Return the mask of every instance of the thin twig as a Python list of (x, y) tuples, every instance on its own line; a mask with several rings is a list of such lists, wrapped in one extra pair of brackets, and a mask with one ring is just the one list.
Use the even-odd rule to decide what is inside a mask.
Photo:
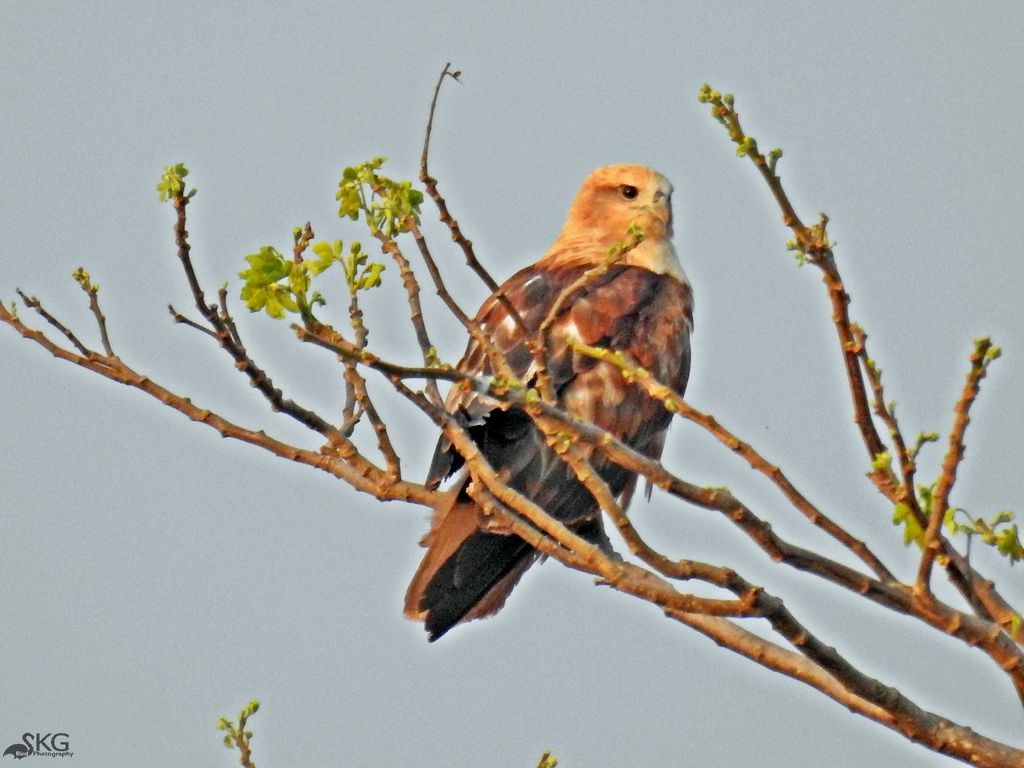
[(293, 249), (293, 261), (296, 263), (301, 263), (303, 259), (303, 254), (316, 235), (315, 234), (308, 220), (298, 232)]
[[(823, 213), (818, 225), (810, 227), (804, 226), (794, 209), (771, 162), (758, 151), (756, 141), (743, 133), (738, 114), (717, 93), (706, 87), (702, 90), (701, 99), (712, 103), (714, 116), (728, 129), (730, 137), (753, 162), (766, 182), (782, 213), (783, 222), (794, 233), (793, 247), (800, 251), (822, 271), (832, 309), (832, 318), (839, 340), (854, 408), (854, 418), (872, 462), (886, 450), (871, 419), (864, 381), (858, 362), (858, 348), (848, 311), (849, 297), (845, 290), (826, 232), (828, 220)], [(1009, 632), (1016, 625), (1016, 637), (1024, 639), (1024, 626), (1016, 617), (1020, 615), (999, 593), (992, 581), (982, 576), (951, 546), (943, 545), (947, 574), (953, 584), (978, 614), (996, 622)], [(895, 504), (900, 503), (901, 489), (896, 482), (887, 482), (885, 472), (872, 475), (881, 492)], [(939, 536), (940, 545), (946, 541)]]
[(452, 239), (462, 250), (467, 264), (483, 282), (489, 291), (501, 304), (525, 338), (529, 333), (518, 311), (504, 294), (495, 280), (477, 259), (471, 241), (464, 235), (458, 222), (451, 214), (444, 198), (439, 191), (437, 180), (429, 174), (428, 166), (429, 148), (437, 102), (441, 87), (448, 76), (458, 82), (458, 76), (462, 73), (450, 71), (450, 62), (445, 65), (438, 79), (432, 98), (421, 158), (420, 179), (429, 195), (438, 209), (439, 219), (449, 230)]
[(226, 282), (218, 291), (219, 316), (234, 343), (241, 349), (244, 350), (244, 345), (242, 341), (234, 319), (228, 308), (227, 289)]
[(629, 380), (642, 386), (649, 396), (662, 402), (669, 410), (702, 427), (721, 443), (746, 460), (751, 467), (772, 481), (792, 505), (812, 523), (827, 533), (857, 556), (883, 581), (896, 582), (895, 577), (862, 540), (853, 536), (824, 513), (798, 490), (778, 466), (770, 462), (747, 442), (741, 440), (711, 416), (691, 406), (676, 392), (656, 380), (651, 373), (620, 353), (575, 342), (572, 347), (580, 353), (616, 366)]
[(169, 313), (173, 319), (175, 323), (181, 324), (203, 333), (216, 340), (218, 338), (216, 333), (211, 329), (196, 322), (179, 312), (169, 303), (167, 307)]
[(34, 296), (28, 296), (20, 289), (16, 289), (17, 294), (21, 297), (26, 306), (32, 309), (44, 319), (49, 324), (58, 331), (85, 357), (95, 354), (81, 342), (73, 332), (49, 313), (38, 299)]
[(410, 232), (413, 236), (435, 286), (436, 293), (471, 336), (480, 346), (496, 374), (509, 380), (518, 378), (509, 365), (506, 357), (494, 344), (488, 335), (483, 332), (478, 323), (464, 312), (448, 291), (440, 271), (415, 220), (410, 217), (406, 222)]
[[(351, 435), (361, 416), (361, 412), (357, 410), (356, 385), (352, 376), (360, 376), (353, 362), (345, 361), (345, 400), (342, 411), (343, 423), (340, 429), (347, 436)], [(350, 283), (349, 288), (350, 298), (348, 310), (350, 324), (355, 333), (355, 346), (359, 349), (365, 349), (368, 343), (369, 332), (364, 323), (364, 315), (359, 303), (357, 286)]]
[(802, 655), (784, 648), (744, 629), (732, 621), (718, 617), (670, 613), (671, 617), (711, 638), (714, 642), (766, 668), (790, 677), (815, 689), (852, 711), (876, 722), (927, 748), (953, 757), (981, 768), (1024, 768), (1024, 752), (988, 738), (970, 729), (919, 708), (892, 688), (893, 698), (880, 705), (854, 693), (841, 681), (820, 665)]
[[(529, 525), (515, 515), (508, 515), (505, 522), (511, 530), (540, 551), (572, 567), (590, 572), (594, 569), (616, 589), (661, 605), (667, 614), (678, 617), (689, 612), (673, 608), (670, 603), (687, 601), (690, 596), (664, 592), (666, 584), (642, 569), (635, 579), (629, 577), (629, 564), (612, 561), (595, 546), (575, 535), (527, 499), (500, 481), (462, 427), (447, 413), (431, 407), (423, 397), (396, 381), (400, 392), (430, 414), (465, 460), (474, 478), (480, 481), (494, 500), (489, 504), (477, 493), (472, 482), (470, 492), (488, 513), (501, 513), (511, 509), (528, 520)], [(820, 641), (785, 608), (782, 602), (759, 589), (752, 589), (757, 605), (756, 613), (768, 619), (774, 630), (784, 637), (819, 669), (838, 680), (847, 692), (885, 711), (890, 718), (890, 727), (938, 751), (992, 766), (1024, 765), (1024, 753), (980, 737), (973, 732), (923, 710), (896, 690), (864, 674), (845, 659), (833, 648)], [(993, 762), (976, 754), (974, 746), (979, 740), (997, 751), (998, 759), (1012, 762)], [(711, 615), (701, 610), (701, 619)], [(799, 676), (802, 681), (812, 684), (810, 679)], [(792, 666), (787, 674), (794, 675)]]
[[(374, 230), (373, 235), (380, 243), (382, 250), (391, 256), (399, 268), (410, 309), (410, 317), (425, 366), (429, 364), (436, 355), (436, 350), (430, 340), (426, 326), (419, 297), (420, 288), (409, 262), (402, 252), (395, 240), (379, 230)], [(431, 400), (438, 404), (444, 402), (434, 380), (427, 380), (426, 391)]]
[[(401, 477), (401, 464), (400, 459), (392, 444), (386, 425), (376, 408), (368, 391), (365, 380), (353, 361), (344, 359), (345, 402), (343, 408), (343, 423), (339, 429), (346, 437), (350, 437), (362, 415), (366, 414), (376, 435), (379, 449), (384, 457), (390, 474), (397, 479)], [(350, 300), (348, 309), (350, 324), (355, 333), (355, 346), (359, 349), (365, 349), (368, 343), (369, 332), (364, 322), (364, 317), (358, 298), (358, 289), (354, 284), (349, 284)], [(341, 337), (332, 328), (333, 335)], [(312, 229), (308, 231), (312, 238)]]
[[(340, 433), (349, 439), (361, 412), (365, 413), (376, 436), (378, 447), (385, 460), (389, 477), (396, 480), (401, 478), (401, 462), (392, 442), (386, 425), (373, 402), (366, 385), (366, 381), (355, 365), (352, 355), (364, 351), (366, 347), (359, 347), (347, 341), (333, 327), (320, 323), (314, 325), (302, 326), (293, 325), (294, 329), (302, 331), (307, 336), (303, 339), (322, 339), (326, 348), (337, 349), (345, 349), (350, 355), (337, 354), (344, 366), (344, 375), (347, 389), (352, 392), (351, 413), (347, 401), (345, 408), (345, 420), (339, 429)], [(366, 338), (364, 334), (360, 339), (365, 346)]]
[(186, 208), (191, 199), (183, 194), (173, 199), (176, 215), (174, 230), (178, 256), (183, 268), (197, 308), (215, 332), (220, 345), (235, 361), (235, 367), (244, 373), (252, 384), (268, 401), (273, 410), (284, 413), (310, 429), (332, 440), (345, 439), (334, 427), (315, 412), (285, 398), (281, 390), (274, 385), (268, 374), (253, 361), (238, 338), (237, 330), (225, 307), (223, 311), (226, 317), (222, 317), (217, 306), (208, 304), (191, 259), (191, 249), (188, 240)]
[(949, 497), (956, 480), (957, 471), (965, 452), (964, 438), (970, 419), (970, 410), (980, 390), (981, 381), (986, 375), (992, 344), (989, 338), (976, 339), (970, 359), (970, 366), (962, 393), (954, 408), (955, 418), (949, 437), (949, 445), (933, 495), (932, 506), (927, 524), (917, 578), (917, 589), (929, 590), (932, 565), (937, 554), (945, 549), (942, 545), (940, 530), (949, 504)]
[(100, 306), (98, 298), (98, 286), (92, 286), (87, 288), (84, 284), (82, 287), (89, 299), (90, 309), (95, 318), (101, 339), (101, 343), (104, 349), (106, 355), (111, 357), (115, 356), (108, 334), (106, 318)]
[[(858, 357), (872, 389), (874, 412), (887, 427), (895, 449), (897, 461), (900, 468), (902, 480), (897, 489), (896, 497), (898, 503), (905, 504), (910, 513), (923, 529), (927, 522), (918, 502), (914, 489), (916, 466), (909, 453), (895, 414), (886, 401), (880, 370), (867, 351), (867, 333), (857, 324), (852, 322), (851, 327), (854, 338), (855, 346), (854, 350)], [(873, 464), (872, 475), (877, 486), (892, 485), (891, 477), (882, 477), (891, 470), (879, 465), (877, 461)]]
[[(654, 485), (681, 499), (719, 512), (751, 538), (772, 560), (824, 579), (895, 611), (912, 616), (972, 646), (980, 647), (1012, 680), (1016, 688), (1024, 695), (1024, 650), (1002, 631), (999, 625), (959, 611), (936, 600), (919, 600), (913, 591), (893, 578), (875, 579), (827, 557), (792, 544), (781, 538), (767, 521), (763, 520), (725, 489), (699, 487), (678, 478), (657, 462), (642, 455), (597, 426), (577, 421), (569, 414), (548, 403), (529, 401), (523, 391), (497, 386), (492, 378), (474, 376), (449, 368), (409, 368), (383, 361), (368, 351), (360, 351), (341, 343), (316, 337), (300, 327), (293, 326), (301, 339), (323, 346), (343, 356), (349, 356), (382, 373), (402, 393), (411, 391), (401, 383), (402, 379), (427, 377), (464, 382), (500, 402), (505, 402), (557, 421), (559, 429), (598, 448), (612, 461), (629, 471), (642, 475)], [(414, 399), (424, 412), (436, 419), (430, 411)]]
[(550, 329), (569, 300), (590, 283), (606, 274), (611, 267), (619, 263), (624, 263), (625, 256), (643, 240), (636, 235), (630, 245), (616, 245), (611, 248), (607, 256), (596, 265), (588, 269), (561, 290), (539, 326), (529, 346), (537, 367), (536, 378), (537, 389), (544, 400), (553, 404), (556, 400), (549, 373), (547, 353)]
[(850, 300), (838, 271), (826, 230), (828, 219), (823, 213), (818, 224), (808, 227), (800, 219), (786, 193), (772, 163), (758, 150), (756, 141), (744, 133), (738, 113), (720, 98), (708, 98), (713, 105), (713, 114), (727, 129), (732, 140), (743, 148), (743, 154), (750, 158), (762, 176), (781, 210), (783, 223), (792, 231), (801, 252), (822, 271), (833, 312), (832, 318), (839, 340), (854, 409), (854, 420), (860, 431), (871, 460), (884, 451), (885, 447), (871, 419), (867, 393), (857, 357), (848, 309)]
[(432, 507), (438, 504), (439, 494), (418, 483), (390, 479), (387, 472), (365, 458), (351, 442), (343, 439), (334, 431), (329, 436), (329, 441), (319, 452), (302, 449), (270, 437), (264, 432), (241, 427), (214, 412), (196, 405), (188, 398), (175, 394), (143, 374), (136, 372), (118, 357), (99, 355), (95, 353), (77, 354), (54, 343), (43, 334), (25, 325), (0, 302), (0, 321), (6, 322), (25, 338), (38, 344), (59, 359), (76, 364), (108, 379), (143, 391), (192, 420), (208, 425), (224, 436), (254, 445), (284, 458), (320, 469), (339, 478), (356, 489), (382, 500), (408, 501)]

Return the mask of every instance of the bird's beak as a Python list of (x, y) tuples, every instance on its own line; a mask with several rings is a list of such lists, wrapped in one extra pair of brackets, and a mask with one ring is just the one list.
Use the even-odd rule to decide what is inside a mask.
[(671, 207), (664, 198), (662, 201), (642, 206), (641, 210), (664, 225), (666, 236), (671, 237), (673, 233)]
[(667, 223), (671, 217), (671, 211), (668, 205), (663, 202), (659, 202), (644, 206), (644, 209), (649, 212), (657, 218)]

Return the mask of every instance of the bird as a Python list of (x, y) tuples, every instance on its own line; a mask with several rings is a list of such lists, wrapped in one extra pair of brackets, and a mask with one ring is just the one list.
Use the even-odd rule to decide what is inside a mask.
[[(540, 260), (516, 273), (482, 304), (474, 319), (478, 328), (504, 356), (513, 374), (528, 387), (537, 383), (538, 361), (528, 346), (555, 308), (546, 336), (547, 369), (557, 404), (573, 417), (599, 426), (648, 458), (660, 460), (672, 414), (638, 385), (625, 380), (617, 366), (582, 353), (573, 342), (617, 350), (682, 395), (690, 372), (690, 338), (693, 327), (693, 292), (672, 243), (671, 183), (659, 172), (639, 164), (601, 166), (587, 177), (576, 196), (560, 234)], [(404, 616), (423, 622), (431, 643), (461, 623), (499, 612), (515, 585), (541, 555), (517, 535), (483, 530), (484, 513), (468, 493), (470, 478), (461, 456), (442, 434), (436, 447), (425, 485), (434, 490), (455, 473), (459, 474), (435, 508), (430, 530), (420, 543), (428, 549), (406, 591)], [(614, 556), (603, 526), (599, 504), (564, 461), (558, 458), (527, 413), (468, 387), (453, 386), (444, 406), (464, 428), (501, 479), (578, 534)], [(638, 478), (595, 450), (589, 461), (624, 508), (630, 503)], [(456, 369), (479, 377), (496, 375), (484, 345), (472, 337)]]

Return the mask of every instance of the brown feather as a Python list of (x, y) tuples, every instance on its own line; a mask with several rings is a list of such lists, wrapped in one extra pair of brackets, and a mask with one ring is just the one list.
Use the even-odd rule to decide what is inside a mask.
[(447, 492), (435, 513), (430, 530), (419, 543), (428, 549), (407, 590), (404, 614), (407, 618), (423, 621), (427, 614), (420, 606), (423, 594), (439, 568), (449, 559), (468, 538), (479, 530), (478, 509), (472, 502), (458, 502), (458, 490)]
[[(660, 403), (623, 378), (618, 368), (576, 352), (569, 342), (574, 339), (624, 352), (669, 386), (682, 393), (689, 373), (689, 336), (692, 326), (692, 293), (668, 238), (671, 233), (670, 185), (660, 174), (639, 166), (609, 166), (594, 172), (581, 188), (562, 233), (541, 261), (511, 277), (500, 289), (519, 314), (529, 333), (534, 336), (561, 294), (592, 266), (605, 262), (609, 246), (629, 240), (629, 223), (638, 222), (647, 238), (619, 264), (583, 284), (564, 302), (548, 333), (548, 373), (561, 405), (576, 417), (593, 422), (651, 458), (660, 458), (671, 414)], [(422, 542), (428, 549), (406, 593), (405, 616), (423, 621), (433, 641), (457, 624), (498, 612), (523, 574), (540, 556), (519, 538), (481, 530), (482, 514), (465, 492), (469, 479), (464, 472), (437, 507), (430, 531)], [(610, 544), (603, 530), (599, 506), (568, 466), (549, 447), (526, 414), (495, 401), (464, 385), (455, 385), (447, 397), (446, 408), (462, 422), (488, 462), (514, 488), (568, 526), (610, 552)], [(529, 383), (535, 374), (535, 362), (518, 325), (512, 321), (504, 304), (492, 296), (482, 306), (475, 319), (518, 377)], [(636, 488), (636, 477), (597, 452), (589, 452), (593, 466), (625, 508)], [(462, 467), (463, 461), (443, 437), (438, 443), (427, 481), (433, 488)], [(458, 369), (477, 375), (493, 374), (482, 346), (471, 340)], [(636, 196), (623, 194), (624, 186), (636, 187)]]

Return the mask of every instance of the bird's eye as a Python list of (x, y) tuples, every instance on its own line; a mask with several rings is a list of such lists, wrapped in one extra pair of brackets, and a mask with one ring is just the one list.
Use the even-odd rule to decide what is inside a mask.
[(639, 191), (637, 187), (630, 185), (620, 185), (620, 192), (623, 197), (629, 200), (635, 199), (638, 195)]

